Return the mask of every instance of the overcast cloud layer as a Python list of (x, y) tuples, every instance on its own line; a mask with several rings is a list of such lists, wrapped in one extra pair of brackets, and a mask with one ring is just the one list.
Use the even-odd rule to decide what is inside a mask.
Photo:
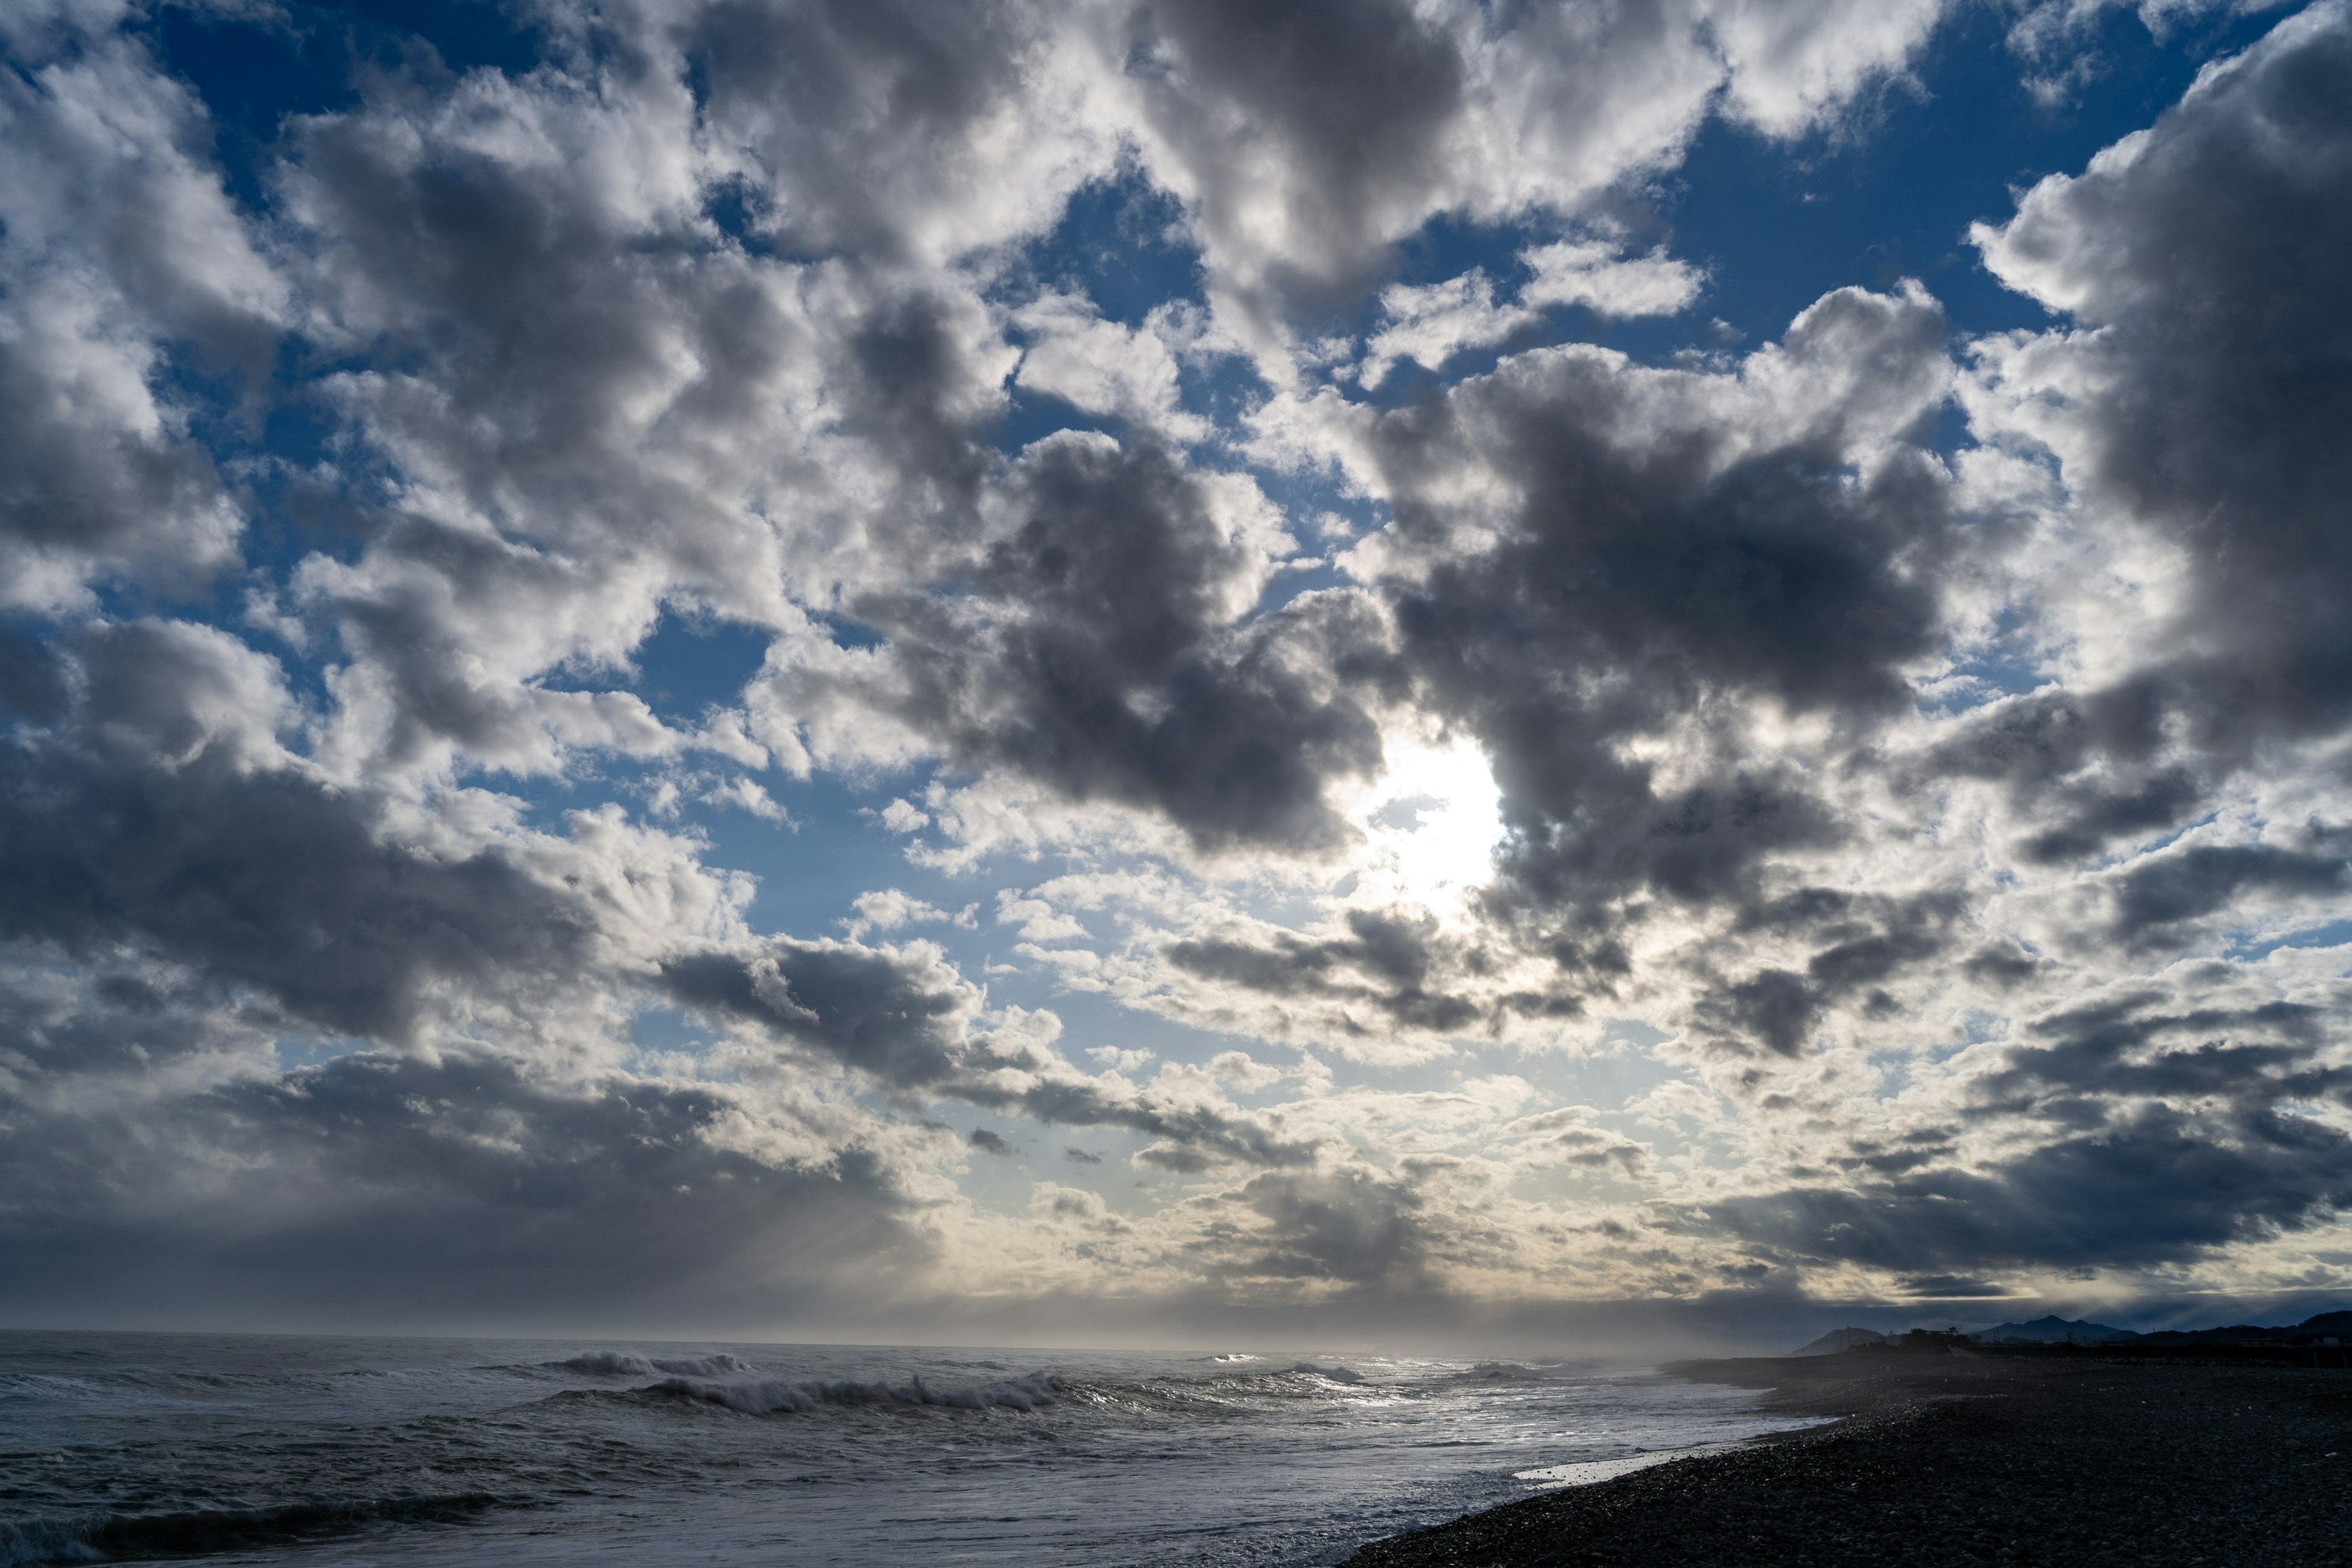
[[(1570, 1332), (1645, 1299), (1717, 1324), (1806, 1297), (1976, 1318), (2019, 1299), (2119, 1315), (2352, 1287), (2352, 5), (1681, 0), (1532, 5), (521, 0), (415, 37), (344, 9), (20, 0), (0, 13), (0, 1267), (7, 1319), (925, 1333)], [(2090, 155), (2021, 175), (1919, 276), (1825, 253), (1803, 308), (1751, 332), (1715, 317), (1749, 256), (1677, 244), (1725, 146), (1827, 185), (1964, 64), (2056, 138), (2126, 50), (2178, 67), (2176, 84)]]

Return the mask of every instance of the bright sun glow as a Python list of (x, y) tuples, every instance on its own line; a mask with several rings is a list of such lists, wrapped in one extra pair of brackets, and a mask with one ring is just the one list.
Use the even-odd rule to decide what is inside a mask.
[(1386, 747), (1387, 769), (1361, 795), (1354, 815), (1368, 838), (1350, 903), (1375, 905), (1401, 902), (1423, 905), (1444, 918), (1460, 913), (1465, 894), (1489, 880), (1494, 849), (1503, 835), (1499, 792), (1482, 750), (1465, 738), (1433, 745), (1417, 741), (1391, 739)]

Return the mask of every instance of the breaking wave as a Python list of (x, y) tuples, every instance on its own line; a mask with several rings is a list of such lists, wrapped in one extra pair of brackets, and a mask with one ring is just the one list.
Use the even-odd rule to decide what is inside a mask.
[(584, 1352), (559, 1362), (543, 1363), (550, 1368), (589, 1373), (639, 1376), (651, 1376), (664, 1373), (685, 1377), (710, 1378), (753, 1372), (752, 1364), (725, 1352), (699, 1358), (653, 1358), (625, 1352), (596, 1351)]
[(0, 1568), (22, 1564), (186, 1557), (280, 1547), (353, 1533), (382, 1525), (463, 1524), (499, 1506), (518, 1501), (486, 1492), (383, 1499), (323, 1499), (263, 1508), (200, 1510), (145, 1514), (119, 1512), (65, 1519), (36, 1519), (0, 1522)]
[(1346, 1367), (1328, 1367), (1302, 1362), (1289, 1369), (1292, 1373), (1317, 1376), (1328, 1381), (1346, 1384), (1362, 1384), (1366, 1380), (1362, 1375)]
[(708, 1402), (754, 1415), (813, 1412), (825, 1407), (893, 1405), (940, 1406), (973, 1410), (1003, 1408), (1026, 1411), (1055, 1404), (1065, 1382), (1057, 1373), (1035, 1373), (1022, 1378), (950, 1389), (933, 1388), (918, 1377), (904, 1384), (682, 1375), (670, 1377), (641, 1392), (673, 1395)]

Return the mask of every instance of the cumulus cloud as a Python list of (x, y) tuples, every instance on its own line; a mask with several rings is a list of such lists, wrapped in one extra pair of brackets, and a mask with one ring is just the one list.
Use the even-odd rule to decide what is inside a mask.
[(1532, 272), (1513, 306), (1496, 303), (1491, 280), (1480, 270), (1427, 286), (1391, 285), (1381, 293), (1384, 324), (1370, 340), (1357, 377), (1367, 388), (1378, 388), (1399, 361), (1409, 359), (1429, 370), (1437, 370), (1459, 352), (1497, 344), (1538, 323), (1545, 306), (1580, 306), (1604, 316), (1668, 315), (1683, 310), (1697, 294), (1700, 276), (1691, 267), (1661, 254), (1624, 260), (1614, 245), (1601, 241), (1564, 241), (1528, 250), (1519, 259)]
[(1137, 1159), (1172, 1170), (1197, 1171), (1229, 1163), (1278, 1166), (1312, 1161), (1316, 1141), (1286, 1132), (1278, 1120), (1239, 1110), (1224, 1095), (1185, 1081), (1139, 1088), (1116, 1073), (1090, 1077), (1075, 1068), (1054, 1045), (1061, 1026), (1052, 1015), (987, 1014), (983, 995), (927, 943), (877, 949), (853, 943), (774, 940), (747, 956), (710, 951), (673, 959), (663, 966), (662, 984), (681, 1003), (755, 1026), (770, 1038), (855, 1070), (887, 1094), (942, 1096), (992, 1109), (1017, 1110), (1048, 1125), (1120, 1127), (1152, 1137)]
[(895, 930), (917, 922), (941, 922), (970, 927), (975, 924), (975, 908), (970, 907), (953, 913), (913, 898), (896, 889), (861, 894), (853, 903), (857, 917), (850, 923), (854, 934), (862, 936), (866, 929)]
[(1948, 384), (1941, 313), (1916, 288), (1899, 295), (1832, 294), (1732, 372), (1658, 371), (1583, 346), (1525, 353), (1430, 404), (1384, 416), (1366, 433), (1368, 457), (1397, 510), (1394, 540), (1384, 546), (1404, 656), (1437, 703), (1471, 727), (1490, 752), (1513, 836), (1507, 874), (1543, 898), (1589, 905), (1640, 890), (1704, 900), (1736, 892), (1759, 855), (1837, 837), (1836, 810), (1768, 752), (1746, 743), (1736, 699), (1763, 698), (1791, 712), (1831, 710), (1846, 724), (1892, 711), (1905, 689), (1902, 668), (1934, 647), (1939, 610), (1933, 572), (1958, 546), (1943, 470), (1905, 437)]
[(2347, 463), (2335, 435), (2346, 417), (2345, 330), (2327, 280), (2346, 239), (2342, 194), (2352, 176), (2352, 134), (2337, 107), (2352, 69), (2352, 14), (2324, 3), (2289, 18), (2242, 56), (2208, 67), (2179, 106), (2098, 155), (2080, 175), (2053, 175), (2027, 192), (2008, 225), (1979, 225), (1973, 236), (1996, 276), (2074, 320), (2073, 329), (1995, 340), (1981, 351), (1985, 395), (1974, 405), (1991, 431), (2048, 449), (2085, 506), (2113, 509), (2134, 532), (2129, 547), (2178, 559), (2181, 580), (2142, 610), (2147, 638), (2176, 651), (2121, 672), (2117, 695), (2178, 716), (2202, 744), (2233, 752), (2267, 736), (2331, 731), (2342, 724), (2347, 647), (2331, 588), (2347, 572), (2338, 512)]
[(1711, 0), (1656, 0), (1633, 5), (1520, 11), (1388, 5), (1336, 12), (1216, 5), (1137, 10), (1120, 40), (1146, 164), (1194, 213), (1207, 265), (1246, 317), (1276, 301), (1311, 302), (1370, 276), (1390, 247), (1441, 214), (1491, 222), (1539, 212), (1576, 216), (1615, 183), (1672, 161), (1722, 92), (1735, 113), (1776, 135), (1795, 135), (1834, 116), (1870, 83), (1899, 69), (1943, 14), (1940, 0), (1895, 5), (1716, 4)]
[[(254, 138), (232, 180), (199, 90), (132, 12), (19, 8), (0, 21), (0, 1111), (13, 1204), (0, 1235), (21, 1305), (84, 1259), (75, 1302), (119, 1300), (142, 1258), (190, 1300), (529, 1317), (537, 1292), (591, 1311), (763, 1329), (833, 1300), (1032, 1289), (1232, 1303), (1692, 1293), (1756, 1281), (1925, 1299), (2060, 1278), (2287, 1279), (2352, 1197), (2339, 910), (2351, 867), (2344, 507), (2352, 10), (2321, 0), (2202, 73), (2180, 102), (1970, 235), (1993, 278), (2050, 310), (2046, 328), (1972, 337), (1918, 281), (1833, 286), (1761, 347), (1632, 355), (1587, 328), (1686, 312), (1741, 261), (1675, 247), (1674, 171), (1711, 116), (1829, 157), (1918, 61), (1947, 5), (1664, 0), (1605, 6), (725, 3), (541, 8), (530, 69), (446, 68), (422, 48)], [(2018, 8), (2015, 54), (2059, 74), (2100, 5)], [(1060, 1174), (1003, 1208), (1000, 1159), (1060, 1148)], [(678, 626), (729, 632), (727, 657), (673, 658)]]
[(1110, 416), (1163, 431), (1174, 438), (1198, 440), (1209, 433), (1207, 423), (1180, 410), (1179, 363), (1168, 340), (1180, 332), (1171, 307), (1159, 308), (1139, 330), (1104, 321), (1088, 300), (1049, 293), (1013, 314), (1013, 322), (1031, 337), (1014, 381), (1019, 387), (1059, 398), (1086, 413)]
[[(1343, 602), (1314, 602), (1270, 624), (1245, 622), (1292, 542), (1254, 479), (1200, 468), (1155, 443), (1064, 433), (1030, 447), (1011, 477), (1003, 529), (971, 563), (962, 595), (874, 594), (854, 600), (854, 614), (888, 637), (876, 654), (845, 656), (828, 642), (781, 649), (754, 698), (755, 732), (825, 744), (821, 717), (846, 703), (888, 715), (894, 735), (912, 735), (967, 768), (1008, 768), (1041, 780), (1066, 797), (1139, 805), (1162, 812), (1201, 841), (1332, 838), (1339, 830), (1324, 790), (1331, 774), (1369, 772), (1380, 755), (1377, 732), (1362, 704), (1310, 663), (1300, 643), (1345, 642), (1360, 612)], [(835, 743), (844, 761), (888, 752), (847, 734)]]
[(0, 131), (14, 150), (0, 182), (0, 417), (11, 436), (0, 456), (0, 604), (13, 610), (49, 610), (78, 605), (94, 584), (120, 581), (184, 591), (235, 562), (245, 513), (210, 451), (190, 435), (198, 403), (184, 385), (179, 351), (194, 347), (211, 363), (248, 374), (264, 370), (289, 309), (288, 287), (258, 249), (206, 157), (212, 132), (203, 105), (134, 41), (100, 26), (92, 37), (60, 15), (50, 27), (19, 33), (20, 58), (0, 88)]

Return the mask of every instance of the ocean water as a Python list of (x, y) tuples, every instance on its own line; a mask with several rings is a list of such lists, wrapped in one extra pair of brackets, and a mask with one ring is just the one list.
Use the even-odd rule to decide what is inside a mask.
[(1742, 1393), (1594, 1364), (1410, 1358), (502, 1341), (0, 1332), (0, 1563), (168, 1559), (335, 1565), (467, 1563), (970, 1564), (1271, 1568), (1336, 1563), (1365, 1541), (1513, 1499), (1591, 1466), (1799, 1426), (1756, 1412)]

